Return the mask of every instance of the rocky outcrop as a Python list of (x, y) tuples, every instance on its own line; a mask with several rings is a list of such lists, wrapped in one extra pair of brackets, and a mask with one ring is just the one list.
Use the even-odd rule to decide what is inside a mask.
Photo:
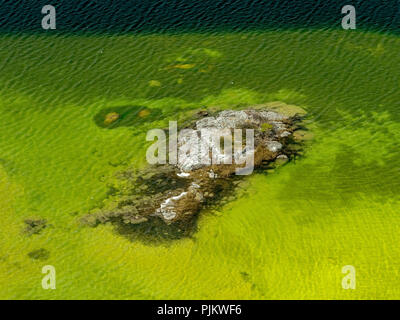
[(30, 236), (35, 234), (39, 234), (42, 230), (46, 228), (47, 224), (47, 223), (46, 219), (36, 218), (30, 218), (24, 220), (25, 225), (24, 232), (26, 235)]
[[(203, 207), (217, 203), (228, 196), (244, 176), (239, 173), (249, 169), (247, 161), (250, 157), (255, 170), (262, 170), (266, 167), (280, 165), (289, 161), (299, 152), (305, 131), (302, 121), (305, 112), (300, 108), (279, 103), (273, 103), (268, 105), (249, 106), (244, 110), (224, 110), (213, 114), (205, 110), (198, 112), (195, 119), (188, 122), (185, 128), (190, 130), (181, 131), (177, 144), (177, 162), (173, 164), (150, 166), (144, 170), (127, 170), (118, 174), (119, 186), (113, 186), (114, 198), (102, 209), (85, 217), (85, 222), (94, 225), (111, 221), (132, 225), (150, 222), (155, 219), (160, 219), (166, 223), (183, 225), (192, 219)], [(253, 143), (250, 149), (246, 134), (251, 132)], [(294, 134), (301, 129), (302, 134)]]

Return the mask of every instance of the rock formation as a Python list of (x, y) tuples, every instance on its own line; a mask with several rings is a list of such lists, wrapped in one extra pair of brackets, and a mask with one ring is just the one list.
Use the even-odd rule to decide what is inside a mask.
[[(176, 164), (154, 165), (140, 171), (128, 170), (118, 173), (119, 186), (113, 186), (115, 198), (103, 208), (84, 217), (84, 221), (92, 225), (108, 222), (121, 222), (125, 224), (139, 224), (159, 220), (169, 225), (174, 224), (182, 225), (191, 221), (202, 208), (218, 201), (230, 194), (243, 177), (239, 171), (246, 168), (246, 161), (234, 161), (251, 155), (255, 170), (261, 170), (267, 166), (283, 164), (293, 158), (299, 151), (305, 132), (302, 122), (305, 112), (300, 108), (280, 103), (271, 103), (266, 105), (250, 106), (243, 110), (224, 110), (213, 114), (204, 110), (197, 113), (195, 119), (188, 122), (185, 128), (192, 130), (181, 131), (177, 144), (177, 159)], [(247, 141), (234, 134), (235, 130), (240, 133), (250, 129), (253, 136), (253, 147), (250, 151)], [(215, 132), (222, 132), (226, 132), (222, 140), (215, 138)], [(225, 149), (226, 144), (236, 147), (229, 148)], [(293, 134), (302, 130), (303, 134)], [(209, 156), (211, 161), (203, 161)]]

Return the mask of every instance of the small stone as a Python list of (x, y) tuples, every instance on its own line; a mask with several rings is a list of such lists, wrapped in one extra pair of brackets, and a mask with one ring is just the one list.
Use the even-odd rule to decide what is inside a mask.
[(189, 177), (190, 175), (190, 173), (180, 172), (182, 173), (178, 173), (177, 176), (183, 178)]
[(148, 116), (149, 114), (150, 116), (150, 111), (148, 109), (145, 109), (141, 110), (138, 114), (139, 117), (143, 118)]
[(203, 196), (202, 193), (198, 192), (197, 192), (195, 196), (195, 200), (200, 202), (201, 201), (205, 198)]
[(112, 112), (110, 113), (109, 113), (105, 116), (104, 123), (106, 125), (108, 125), (118, 120), (120, 116), (117, 112)]
[(213, 179), (217, 178), (217, 174), (214, 173), (212, 169), (209, 173), (209, 178), (212, 179)]
[(283, 131), (280, 135), (280, 137), (286, 137), (292, 134), (288, 131)]
[(287, 162), (288, 162), (288, 157), (286, 155), (282, 154), (280, 155), (276, 158), (276, 163), (277, 165), (281, 165)]

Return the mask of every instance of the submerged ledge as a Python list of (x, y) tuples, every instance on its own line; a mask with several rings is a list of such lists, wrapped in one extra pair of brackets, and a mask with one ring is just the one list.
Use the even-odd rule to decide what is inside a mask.
[[(211, 111), (217, 108), (199, 110), (186, 123), (183, 129), (190, 129), (179, 135), (177, 161), (167, 164), (150, 165), (142, 170), (127, 169), (116, 174), (116, 182), (111, 188), (112, 199), (108, 204), (83, 217), (82, 220), (85, 225), (94, 226), (106, 223), (111, 223), (117, 226), (117, 230), (124, 234), (137, 231), (146, 232), (151, 229), (157, 233), (168, 234), (177, 237), (188, 234), (192, 231), (199, 212), (208, 207), (223, 204), (234, 199), (233, 192), (243, 179), (244, 175), (240, 173), (248, 166), (246, 161), (226, 163), (225, 145), (227, 140), (212, 139), (215, 130), (225, 130), (235, 148), (231, 155), (233, 159), (239, 158), (249, 151), (248, 145), (235, 132), (253, 132), (252, 165), (257, 172), (284, 164), (301, 154), (304, 143), (310, 136), (305, 126), (304, 120), (306, 116), (305, 110), (299, 107), (279, 102), (270, 103), (248, 106), (241, 110)], [(202, 162), (197, 160), (209, 155), (220, 161)], [(203, 135), (207, 132), (211, 139), (197, 139), (197, 136)], [(200, 147), (193, 151), (196, 142), (200, 141)], [(235, 149), (239, 142), (239, 153)]]

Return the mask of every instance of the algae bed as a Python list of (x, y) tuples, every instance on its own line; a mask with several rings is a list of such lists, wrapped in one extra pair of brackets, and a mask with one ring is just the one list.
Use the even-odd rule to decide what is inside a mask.
[[(400, 38), (395, 35), (356, 31), (318, 29), (234, 32), (130, 35), (0, 35), (0, 42), (0, 215), (0, 298), (17, 299), (379, 299), (400, 298), (400, 204), (399, 200), (400, 112)], [(281, 101), (303, 107), (313, 119), (314, 140), (302, 157), (274, 171), (251, 175), (229, 203), (203, 214), (198, 221), (198, 230), (190, 237), (156, 241), (122, 235), (109, 225), (90, 228), (80, 225), (79, 218), (102, 203), (109, 191), (107, 181), (113, 173), (132, 164), (138, 167), (145, 165), (146, 133), (149, 129), (166, 127), (169, 120), (183, 120), (189, 112), (205, 105), (231, 109), (267, 101)], [(43, 290), (41, 284), (43, 265), (54, 265), (57, 273), (57, 290)], [(354, 265), (357, 273), (357, 290), (343, 290), (341, 283), (344, 265)], [(33, 235), (23, 232), (25, 219), (46, 219), (46, 226)], [(102, 126), (102, 116), (114, 110), (125, 116), (116, 126)]]

